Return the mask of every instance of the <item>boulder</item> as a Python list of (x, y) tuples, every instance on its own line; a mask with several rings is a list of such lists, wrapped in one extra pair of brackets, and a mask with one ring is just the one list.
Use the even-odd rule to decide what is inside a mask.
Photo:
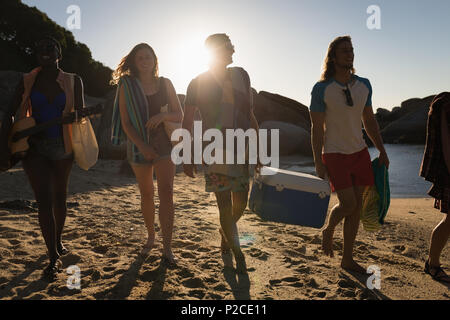
[[(311, 137), (309, 132), (303, 128), (290, 123), (283, 122), (277, 121), (266, 121), (260, 124), (260, 129), (279, 129), (279, 152), (280, 156), (283, 156), (295, 154), (299, 154), (307, 156), (312, 156)], [(268, 145), (270, 146), (271, 139), (270, 138), (270, 132), (269, 130), (268, 139)], [(270, 150), (270, 147), (267, 148)]]
[(434, 97), (433, 95), (422, 99), (410, 99), (402, 103), (401, 108), (394, 108), (390, 115), (385, 114), (380, 117), (377, 111), (377, 118), (381, 118), (380, 125), (382, 137), (385, 143), (416, 144), (425, 144), (426, 138), (426, 129), (429, 107)]
[(292, 124), (302, 128), (310, 132), (310, 125), (311, 127), (309, 112), (308, 108), (302, 104), (294, 100), (275, 94), (263, 91), (257, 93), (253, 88), (254, 112), (257, 120), (260, 124), (266, 121), (278, 121)]

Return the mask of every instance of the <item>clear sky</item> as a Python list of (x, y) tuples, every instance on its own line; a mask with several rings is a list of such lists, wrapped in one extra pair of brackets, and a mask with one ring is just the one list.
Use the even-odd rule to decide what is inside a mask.
[[(319, 78), (328, 45), (336, 36), (351, 34), (355, 51), (355, 67), (358, 75), (369, 78), (372, 84), (374, 109), (380, 107), (391, 109), (407, 99), (415, 97), (422, 97), (450, 90), (450, 0), (232, 0), (128, 0), (22, 0), (25, 4), (37, 7), (60, 25), (67, 28), (67, 20), (70, 15), (66, 11), (70, 5), (78, 5), (81, 10), (81, 29), (72, 31), (77, 41), (85, 43), (91, 50), (93, 58), (114, 69), (122, 57), (128, 53), (133, 46), (141, 42), (147, 42), (155, 49), (160, 65), (160, 74), (171, 79), (178, 93), (184, 93), (191, 79), (208, 68), (203, 44), (207, 36), (214, 33), (227, 33), (235, 46), (234, 65), (243, 67), (249, 72), (253, 88), (283, 95), (309, 106), (311, 89)], [(381, 30), (368, 30), (367, 19), (372, 15), (366, 12), (369, 5), (378, 5), (381, 10)]]

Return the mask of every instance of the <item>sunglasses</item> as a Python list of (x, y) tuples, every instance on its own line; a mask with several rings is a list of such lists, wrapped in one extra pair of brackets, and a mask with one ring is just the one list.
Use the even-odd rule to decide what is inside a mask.
[(353, 107), (354, 104), (353, 101), (350, 89), (349, 90), (348, 84), (345, 90), (344, 88), (343, 91), (346, 97), (346, 101), (348, 106)]

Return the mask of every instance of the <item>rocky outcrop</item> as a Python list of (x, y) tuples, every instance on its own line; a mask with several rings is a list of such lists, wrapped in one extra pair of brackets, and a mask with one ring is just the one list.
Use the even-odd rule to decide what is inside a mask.
[(385, 112), (388, 110), (378, 108), (376, 116), (380, 126), (382, 136), (385, 143), (404, 144), (425, 144), (426, 138), (426, 129), (429, 107), (434, 97), (433, 95), (422, 99), (410, 99), (402, 103), (400, 107), (393, 108), (392, 112)]
[[(289, 123), (277, 121), (266, 121), (260, 124), (260, 129), (265, 129), (269, 130), (269, 138), (270, 136), (270, 129), (279, 129), (279, 156), (285, 156), (295, 154), (299, 154), (308, 156), (312, 156), (312, 150), (311, 145), (310, 132), (309, 132), (301, 127)], [(268, 138), (269, 150), (271, 150), (270, 144), (271, 140), (272, 139)]]
[(260, 124), (266, 121), (278, 121), (292, 124), (302, 128), (309, 132), (310, 132), (310, 120), (308, 108), (302, 104), (294, 100), (275, 94), (263, 91), (257, 93), (253, 88), (254, 111), (256, 118)]

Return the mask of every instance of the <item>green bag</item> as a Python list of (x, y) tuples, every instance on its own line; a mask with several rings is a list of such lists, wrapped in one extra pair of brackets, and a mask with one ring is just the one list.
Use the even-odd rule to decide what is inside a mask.
[(361, 221), (365, 230), (370, 231), (378, 231), (384, 223), (390, 204), (390, 193), (388, 171), (385, 165), (378, 166), (379, 159), (377, 158), (372, 161), (372, 168), (375, 180), (375, 186), (367, 186), (363, 194), (363, 198), (361, 216)]
[(388, 211), (390, 204), (390, 191), (388, 170), (384, 164), (380, 166), (378, 165), (379, 159), (377, 158), (372, 161), (372, 168), (374, 173), (375, 183), (376, 188), (379, 196), (379, 206), (378, 204), (379, 210), (378, 209), (379, 222), (380, 224), (384, 224), (384, 221)]

